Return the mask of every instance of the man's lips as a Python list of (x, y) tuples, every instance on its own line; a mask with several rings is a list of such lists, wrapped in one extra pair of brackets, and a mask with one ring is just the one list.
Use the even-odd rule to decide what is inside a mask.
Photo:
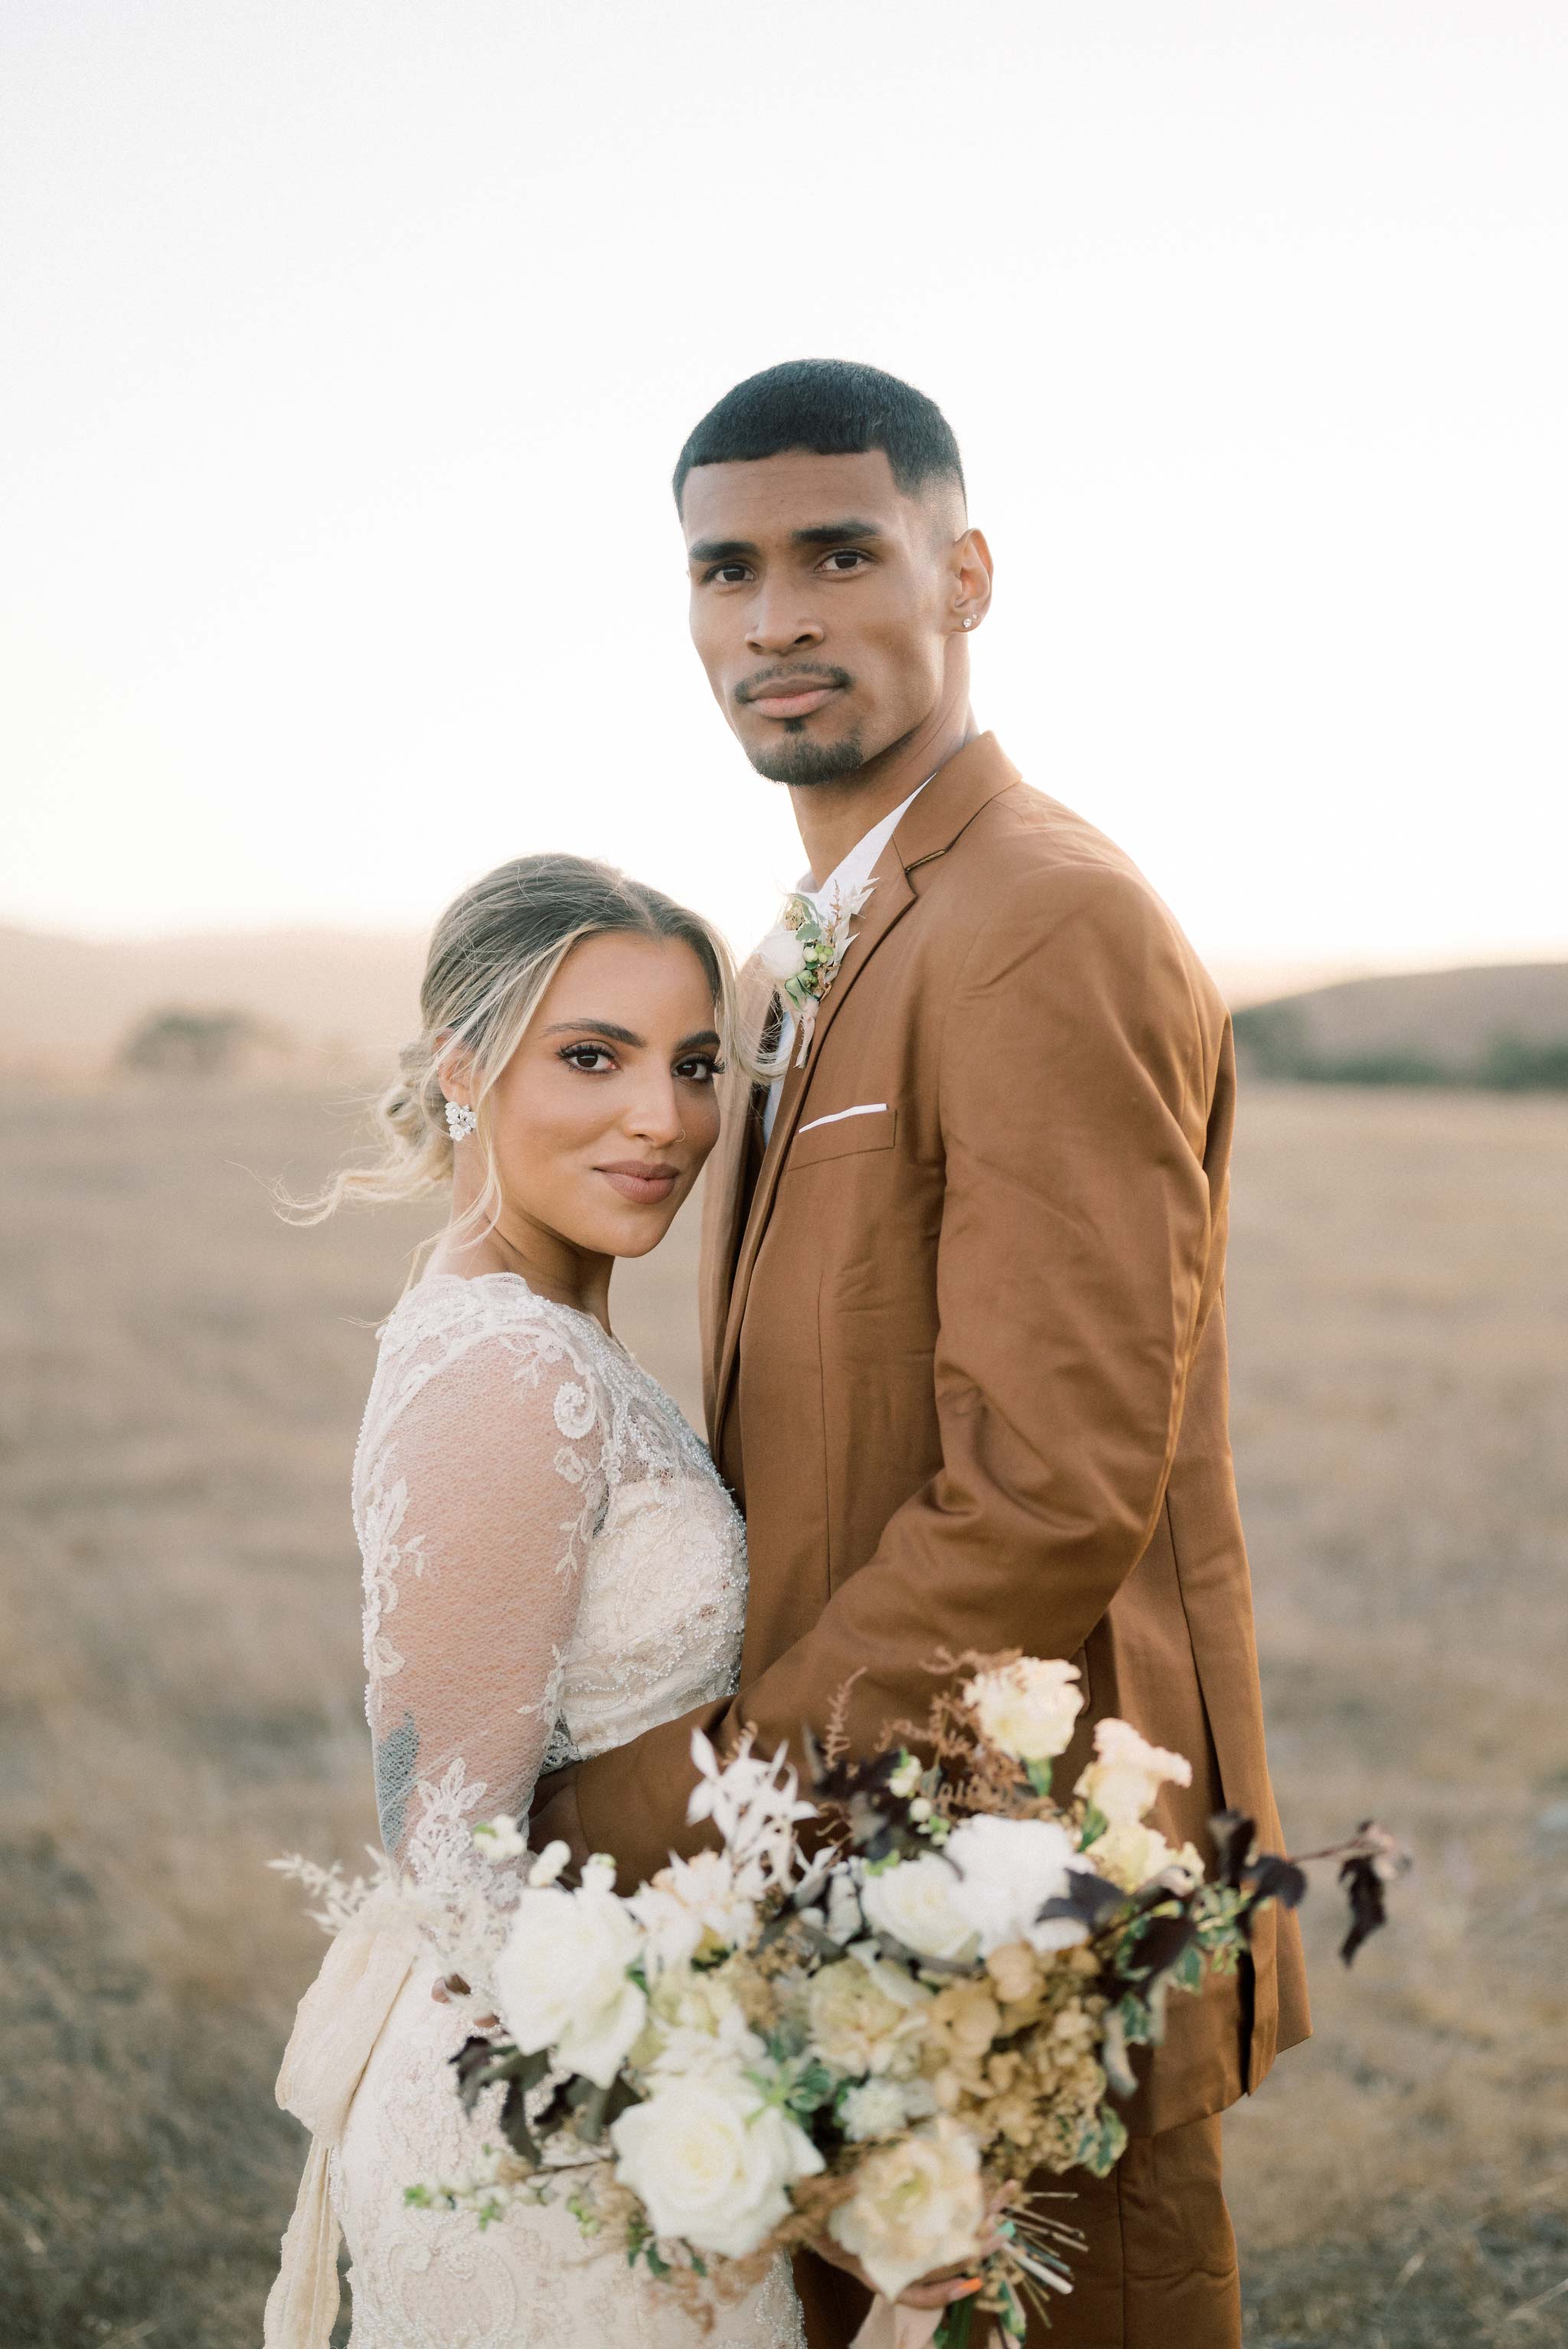
[(619, 1162), (599, 1165), (596, 1170), (626, 1199), (635, 1204), (655, 1204), (666, 1199), (680, 1178), (680, 1170), (663, 1163)]
[(828, 698), (840, 688), (831, 682), (805, 678), (799, 680), (777, 680), (744, 695), (745, 705), (767, 718), (778, 719), (805, 717), (823, 706)]

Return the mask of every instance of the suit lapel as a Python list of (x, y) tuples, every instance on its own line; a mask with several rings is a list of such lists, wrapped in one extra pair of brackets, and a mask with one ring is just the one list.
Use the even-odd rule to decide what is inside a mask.
[(792, 1058), (784, 1080), (772, 1131), (758, 1178), (737, 1260), (710, 1410), (710, 1434), (717, 1448), (732, 1385), (739, 1332), (748, 1287), (785, 1158), (828, 1031), (872, 954), (915, 898), (896, 847), (890, 842), (874, 871), (875, 888), (855, 924), (851, 940), (819, 1009), (806, 1068), (799, 1068)]
[[(914, 901), (910, 873), (945, 853), (985, 804), (1022, 780), (989, 732), (969, 742), (926, 785), (899, 824), (874, 870), (875, 890), (856, 923), (853, 939), (820, 1008), (806, 1069), (790, 1068), (786, 1077), (772, 1133), (746, 1217), (738, 1257), (733, 1253), (740, 1207), (738, 1191), (726, 1267), (735, 1267), (721, 1325), (722, 1292), (715, 1292), (714, 1329), (723, 1328), (707, 1401), (711, 1447), (717, 1457), (725, 1417), (731, 1400), (747, 1296), (784, 1161), (828, 1032), (876, 948)], [(715, 1357), (705, 1350), (705, 1368)]]

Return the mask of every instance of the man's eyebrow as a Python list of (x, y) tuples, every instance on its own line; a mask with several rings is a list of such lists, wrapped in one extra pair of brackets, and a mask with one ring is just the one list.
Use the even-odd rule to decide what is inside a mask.
[(758, 549), (754, 543), (737, 540), (700, 540), (688, 545), (688, 561), (697, 564), (719, 563), (750, 558), (757, 555)]
[(791, 533), (792, 541), (798, 544), (811, 545), (836, 544), (851, 539), (875, 539), (886, 535), (882, 526), (867, 520), (851, 518), (847, 520), (799, 528)]
[(580, 1035), (591, 1034), (636, 1049), (642, 1049), (645, 1040), (617, 1023), (593, 1018), (557, 1022), (542, 1032), (545, 1035), (571, 1032)]

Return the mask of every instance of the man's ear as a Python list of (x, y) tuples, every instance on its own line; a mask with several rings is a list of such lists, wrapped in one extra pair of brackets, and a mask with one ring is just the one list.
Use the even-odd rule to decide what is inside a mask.
[(950, 555), (952, 628), (955, 632), (972, 632), (987, 614), (992, 597), (993, 564), (987, 543), (981, 530), (969, 526), (953, 542)]

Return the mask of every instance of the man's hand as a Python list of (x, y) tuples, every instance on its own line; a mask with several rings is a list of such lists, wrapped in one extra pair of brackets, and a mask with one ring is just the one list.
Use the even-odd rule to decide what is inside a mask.
[(552, 1841), (563, 1840), (569, 1847), (571, 1863), (580, 1870), (590, 1857), (579, 1814), (575, 1788), (577, 1764), (570, 1764), (542, 1780), (536, 1787), (528, 1825), (530, 1848), (539, 1853)]

